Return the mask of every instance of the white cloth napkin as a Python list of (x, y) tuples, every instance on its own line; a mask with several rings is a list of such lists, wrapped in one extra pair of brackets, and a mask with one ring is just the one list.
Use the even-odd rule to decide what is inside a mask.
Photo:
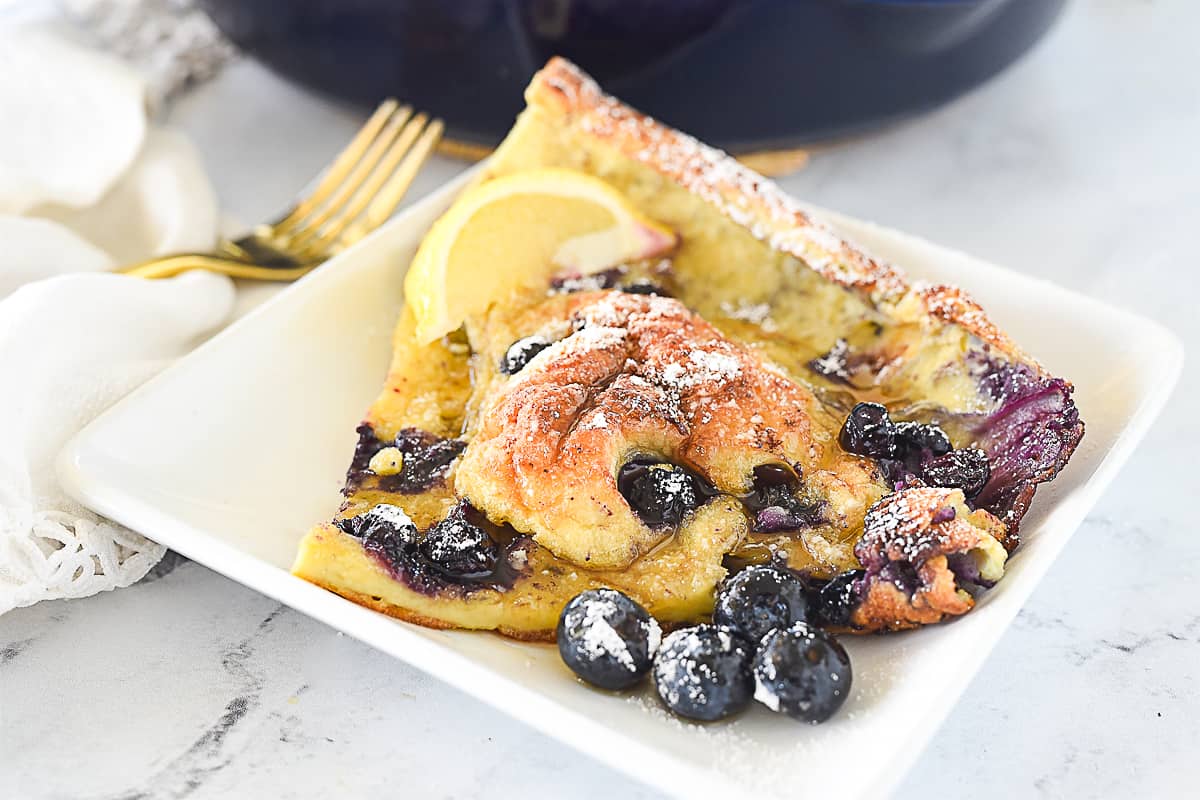
[(225, 324), (236, 302), (231, 280), (195, 272), (162, 282), (102, 273), (118, 263), (172, 251), (207, 248), (213, 243), (217, 222), (216, 199), (194, 149), (181, 135), (146, 125), (141, 77), (122, 64), (46, 31), (0, 31), (0, 276), (0, 612), (46, 599), (83, 596), (134, 583), (162, 557), (164, 548), (79, 506), (59, 488), (53, 462), (64, 443), (96, 415)]
[(233, 285), (212, 275), (191, 273), (168, 281), (149, 281), (108, 274), (66, 275), (26, 285), (0, 303), (0, 417), (0, 600), (0, 612), (48, 598), (79, 597), (127, 585), (141, 578), (162, 556), (163, 548), (80, 507), (59, 489), (53, 461), (67, 439), (107, 407), (189, 349), (226, 320), (233, 303)]

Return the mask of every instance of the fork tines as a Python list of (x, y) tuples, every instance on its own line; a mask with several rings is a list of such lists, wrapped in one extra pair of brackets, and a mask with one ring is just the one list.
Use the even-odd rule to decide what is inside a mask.
[(277, 241), (280, 247), (298, 255), (316, 258), (333, 253), (357, 241), (384, 222), (400, 202), (422, 165), (434, 149), (444, 130), (443, 122), (390, 99), (383, 102), (323, 175), (313, 190), (280, 220), (259, 233)]

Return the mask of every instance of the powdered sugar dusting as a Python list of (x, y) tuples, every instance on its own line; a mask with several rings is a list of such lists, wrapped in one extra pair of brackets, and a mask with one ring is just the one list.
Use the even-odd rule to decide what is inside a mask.
[[(855, 671), (854, 690), (834, 721), (818, 727), (801, 726), (794, 720), (755, 703), (742, 714), (717, 724), (697, 723), (670, 714), (651, 689), (629, 695), (614, 710), (613, 731), (638, 730), (640, 740), (653, 747), (657, 742), (686, 755), (683, 768), (666, 772), (672, 791), (689, 796), (751, 796), (763, 799), (793, 797), (800, 781), (806, 792), (819, 796), (864, 793), (879, 776), (874, 768), (879, 759), (864, 758), (864, 752), (897, 752), (914, 743), (908, 734), (898, 734), (927, 708), (929, 695), (937, 692), (936, 677), (931, 670), (921, 671), (912, 647), (900, 638), (850, 637), (844, 644), (851, 656)], [(947, 642), (945, 657), (953, 659), (964, 653), (952, 640)], [(887, 762), (879, 762), (879, 772), (887, 768)], [(919, 650), (927, 655), (929, 644)]]
[(688, 356), (690, 363), (698, 369), (693, 374), (697, 382), (719, 382), (732, 380), (741, 374), (740, 362), (735, 356), (715, 350), (694, 350)]
[(592, 415), (579, 426), (579, 430), (592, 430), (608, 428), (609, 423), (606, 416), (602, 410), (596, 410)]
[(754, 698), (761, 703), (775, 712), (780, 712), (780, 696), (768, 686), (764, 680), (775, 680), (775, 664), (769, 660), (764, 662), (765, 672), (770, 674), (759, 675), (756, 670)]
[[(655, 661), (655, 679), (660, 691), (671, 705), (677, 705), (684, 696), (694, 704), (707, 702), (707, 688), (715, 682), (717, 677), (709, 664), (689, 658), (671, 658)], [(702, 633), (706, 633), (710, 630), (707, 625), (677, 630), (668, 636), (668, 646), (677, 652), (684, 653), (700, 652), (704, 649)], [(717, 629), (715, 635), (719, 648), (722, 652), (734, 650), (734, 640), (728, 632)]]
[(764, 332), (773, 332), (778, 330), (778, 325), (771, 316), (771, 306), (767, 303), (751, 303), (743, 298), (735, 302), (727, 301), (722, 301), (720, 305), (721, 311), (728, 317), (758, 325)]
[(582, 275), (574, 275), (564, 278), (551, 287), (550, 294), (567, 294), (585, 291), (596, 291), (608, 288), (611, 280), (610, 276), (603, 273)]
[(564, 349), (569, 348), (577, 351), (603, 349), (622, 345), (626, 341), (627, 333), (623, 328), (615, 327), (617, 320), (613, 320), (614, 325), (589, 326), (577, 331), (559, 343)]
[[(580, 648), (587, 658), (594, 661), (603, 658), (609, 658), (631, 673), (638, 672), (637, 662), (625, 638), (610, 624), (609, 619), (624, 616), (623, 612), (612, 597), (617, 594), (611, 590), (600, 590), (593, 593), (584, 607), (584, 614), (578, 626)], [(652, 616), (640, 624), (646, 639), (648, 656), (652, 658), (658, 649), (662, 638), (661, 627)]]
[(961, 501), (961, 491), (955, 489), (920, 487), (897, 492), (882, 499), (867, 512), (864, 522), (864, 534), (855, 552), (873, 551), (880, 555), (887, 554), (892, 560), (901, 559), (914, 563), (924, 560), (930, 553), (945, 548), (949, 543), (944, 523), (933, 523), (940, 510), (952, 504), (956, 496)]
[(606, 619), (607, 615), (614, 615), (619, 612), (615, 604), (608, 600), (594, 600), (586, 608), (582, 626), (581, 648), (588, 657), (594, 660), (606, 656), (610, 657), (631, 673), (637, 670), (636, 663), (625, 641)]
[(941, 320), (959, 325), (976, 336), (1034, 368), (1039, 374), (1046, 375), (1046, 371), (1036, 360), (1019, 350), (1014, 342), (990, 320), (980, 305), (966, 293), (957, 287), (941, 284), (933, 284), (917, 281), (912, 289), (922, 300), (928, 312)]
[(777, 250), (791, 254), (832, 280), (878, 293), (882, 297), (902, 294), (906, 287), (898, 271), (863, 254), (812, 219), (777, 186), (719, 150), (652, 120), (602, 93), (597, 84), (568, 62), (558, 59), (543, 72), (544, 79), (578, 115), (578, 123), (585, 132), (615, 143), (625, 154), (657, 170), (719, 209), (723, 214)]
[[(555, 58), (534, 78), (527, 96), (531, 104), (556, 105), (568, 114), (572, 124), (697, 195), (772, 248), (791, 255), (830, 281), (861, 291), (870, 302), (898, 302), (910, 289), (901, 270), (876, 260), (813, 219), (773, 183), (745, 167), (726, 154), (631, 109), (601, 91), (594, 81), (567, 60)], [(960, 326), (1045, 375), (1045, 370), (1020, 349), (973, 304), (962, 304), (945, 296), (946, 286), (933, 293), (915, 289), (910, 294), (920, 299), (932, 316)]]
[[(732, 344), (719, 336), (706, 340), (692, 341), (688, 349), (664, 350), (656, 363), (651, 364), (628, 361), (626, 365), (641, 373), (638, 377), (667, 389), (670, 393), (685, 392), (704, 387), (716, 388), (742, 375), (742, 358)], [(613, 292), (598, 299), (580, 311), (584, 326), (568, 340), (579, 339), (571, 347), (582, 349), (592, 349), (611, 346), (618, 334), (628, 337), (628, 326), (637, 322), (686, 320), (690, 315), (683, 314), (679, 302), (669, 298), (648, 296), (632, 302), (628, 296)]]

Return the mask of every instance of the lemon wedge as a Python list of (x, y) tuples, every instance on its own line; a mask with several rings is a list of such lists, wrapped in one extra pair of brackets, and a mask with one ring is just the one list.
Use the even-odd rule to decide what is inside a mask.
[(672, 230), (642, 215), (621, 193), (599, 178), (569, 169), (547, 168), (520, 172), (490, 180), (466, 192), (432, 227), (418, 250), (405, 281), (405, 296), (416, 320), (416, 338), (424, 345), (458, 328), (467, 316), (479, 313), (521, 288), (542, 286), (558, 270), (573, 270), (586, 275), (627, 261), (659, 255), (674, 247), (678, 239)]

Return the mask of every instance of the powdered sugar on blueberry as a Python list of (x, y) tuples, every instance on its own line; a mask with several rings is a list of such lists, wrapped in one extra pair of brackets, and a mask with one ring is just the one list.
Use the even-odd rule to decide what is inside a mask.
[(571, 600), (562, 611), (557, 629), (557, 642), (563, 661), (580, 677), (591, 684), (608, 689), (621, 689), (634, 685), (649, 669), (661, 642), (661, 629), (656, 620), (626, 594), (610, 589), (602, 588), (583, 592)]

